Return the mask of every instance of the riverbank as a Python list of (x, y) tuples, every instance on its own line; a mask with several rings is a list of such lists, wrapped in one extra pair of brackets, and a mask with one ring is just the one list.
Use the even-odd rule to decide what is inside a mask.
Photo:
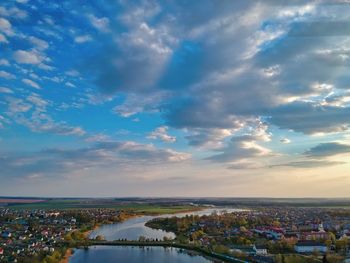
[(73, 250), (72, 248), (68, 248), (65, 253), (64, 257), (61, 259), (60, 263), (69, 263), (69, 259), (73, 254)]
[[(103, 226), (104, 227), (111, 225), (119, 226), (122, 224), (131, 220), (144, 217), (145, 218), (149, 217), (164, 216), (173, 216), (179, 215), (201, 211), (205, 208), (203, 207), (196, 207), (192, 206), (190, 207), (186, 206), (186, 207), (182, 206), (182, 207), (177, 206), (172, 209), (164, 208), (166, 209), (156, 209), (151, 212), (149, 211), (141, 211), (137, 212), (125, 211), (122, 214), (119, 221), (107, 221), (101, 222), (92, 226), (85, 230), (79, 229), (74, 231), (80, 231), (83, 236), (83, 239), (76, 240), (72, 240), (76, 242), (82, 241), (85, 244), (95, 241), (96, 238), (100, 239), (105, 239), (105, 233), (96, 233), (97, 230)], [(136, 239), (143, 235), (141, 234), (137, 235)], [(71, 247), (76, 246), (71, 244)], [(119, 239), (118, 237), (114, 239)], [(68, 259), (66, 262), (70, 261)], [(121, 238), (125, 239), (126, 237)], [(69, 241), (67, 244), (69, 245)], [(108, 241), (108, 234), (107, 239)], [(75, 235), (70, 235), (73, 236)], [(81, 245), (84, 246), (86, 245)]]

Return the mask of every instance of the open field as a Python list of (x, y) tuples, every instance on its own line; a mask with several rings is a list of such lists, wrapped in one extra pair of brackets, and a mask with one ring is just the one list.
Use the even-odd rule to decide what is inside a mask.
[(164, 214), (191, 211), (208, 205), (246, 208), (263, 207), (274, 207), (325, 208), (350, 208), (350, 199), (342, 198), (252, 198), (135, 198), (47, 198), (24, 197), (0, 197), (0, 206), (19, 209), (21, 208), (28, 209), (68, 209), (101, 208), (109, 208), (133, 211), (138, 213), (157, 214)]
[[(101, 208), (108, 208), (122, 210), (132, 211), (136, 213), (143, 214), (167, 214), (184, 212), (189, 211), (198, 210), (199, 207), (187, 204), (167, 204), (163, 203), (159, 204), (150, 203), (130, 202), (123, 202), (117, 201), (113, 199), (46, 199), (42, 199), (36, 202), (28, 202), (27, 199), (11, 199), (11, 202), (6, 202), (6, 199), (1, 199), (0, 198), (0, 205), (14, 209), (78, 209)], [(5, 200), (2, 203), (1, 200)]]

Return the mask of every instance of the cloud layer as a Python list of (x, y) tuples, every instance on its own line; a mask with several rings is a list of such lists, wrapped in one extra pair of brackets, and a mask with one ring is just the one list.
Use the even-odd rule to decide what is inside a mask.
[(168, 182), (179, 182), (168, 178), (181, 178), (180, 182), (202, 183), (209, 186), (216, 175), (221, 178), (216, 190), (225, 189), (225, 195), (231, 193), (226, 185), (241, 183), (242, 188), (253, 183), (258, 192), (258, 184), (281, 176), (281, 187), (290, 185), (297, 174), (314, 176), (314, 182), (324, 180), (330, 170), (344, 174), (349, 161), (350, 71), (350, 29), (348, 1), (277, 1), (223, 0), (218, 3), (214, 0), (169, 2), (141, 0), (136, 2), (120, 1), (93, 1), (80, 5), (75, 2), (45, 3), (41, 0), (5, 2), (0, 4), (0, 154), (1, 165), (0, 178), (33, 179), (91, 175), (86, 184), (92, 183), (92, 171), (103, 178), (112, 177), (117, 170), (126, 185), (131, 171), (146, 169), (153, 181), (159, 180), (159, 187)]

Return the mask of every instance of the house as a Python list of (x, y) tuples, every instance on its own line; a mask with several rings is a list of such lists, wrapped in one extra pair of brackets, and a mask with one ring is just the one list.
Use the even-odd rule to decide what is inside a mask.
[(298, 240), (298, 235), (295, 233), (285, 233), (283, 239), (287, 242), (296, 243)]
[(256, 254), (256, 252), (253, 246), (245, 245), (232, 245), (234, 246), (230, 246), (230, 252), (233, 253), (243, 253), (248, 255), (252, 255)]
[(312, 231), (310, 232), (303, 232), (299, 234), (299, 239), (302, 240), (324, 240), (329, 239), (329, 234), (327, 232), (323, 231), (319, 231), (317, 232)]
[(266, 231), (266, 236), (268, 239), (281, 240), (283, 236), (283, 234), (281, 233), (269, 230), (270, 231)]
[(10, 238), (12, 236), (11, 232), (5, 231), (4, 231), (1, 236), (3, 237), (1, 238)]
[(253, 250), (254, 250), (256, 254), (261, 255), (267, 255), (268, 253), (267, 248), (265, 246), (261, 245), (254, 245)]
[(296, 242), (295, 249), (297, 253), (312, 253), (316, 251), (318, 252), (325, 253), (326, 253), (328, 249), (326, 245), (318, 242), (310, 241), (301, 241), (297, 243)]

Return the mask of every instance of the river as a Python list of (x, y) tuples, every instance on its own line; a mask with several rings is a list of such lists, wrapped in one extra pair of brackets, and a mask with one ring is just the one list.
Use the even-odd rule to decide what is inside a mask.
[[(120, 263), (126, 262), (131, 263), (147, 262), (158, 263), (204, 263), (213, 262), (213, 261), (189, 251), (185, 251), (175, 248), (149, 247), (144, 248), (127, 246), (93, 246), (88, 249), (76, 249), (69, 261), (71, 263), (96, 263), (100, 262), (107, 263), (111, 262)], [(138, 240), (140, 236), (143, 236), (150, 239), (163, 239), (164, 236), (171, 238), (175, 237), (174, 233), (149, 228), (144, 224), (149, 220), (160, 217), (173, 217), (171, 216), (183, 217), (187, 215), (208, 215), (214, 212), (221, 213), (224, 211), (230, 212), (243, 211), (239, 209), (227, 208), (211, 208), (198, 211), (158, 216), (143, 216), (129, 219), (121, 223), (104, 225), (93, 231), (91, 233), (89, 237), (92, 239), (101, 234), (106, 240), (111, 241), (121, 239), (134, 240)]]
[(87, 250), (81, 249), (77, 249), (71, 257), (69, 263), (99, 263), (101, 262), (106, 263), (112, 262), (117, 263), (144, 263), (148, 262), (153, 263), (210, 263), (212, 261), (201, 256), (189, 252), (174, 248), (152, 247), (143, 248), (126, 246), (92, 246)]
[(153, 229), (146, 226), (145, 227), (145, 223), (152, 219), (162, 217), (171, 217), (175, 216), (179, 217), (183, 217), (187, 215), (208, 215), (214, 212), (221, 213), (224, 211), (231, 212), (242, 211), (242, 209), (226, 208), (211, 208), (203, 210), (188, 212), (184, 213), (172, 214), (157, 216), (144, 216), (132, 218), (121, 223), (103, 225), (97, 229), (91, 232), (89, 237), (92, 239), (99, 235), (103, 236), (105, 240), (111, 241), (121, 239), (134, 240), (138, 240), (140, 236), (143, 236), (150, 239), (156, 239), (161, 240), (165, 237), (171, 238), (175, 238), (175, 234), (171, 232), (167, 232), (160, 230)]

